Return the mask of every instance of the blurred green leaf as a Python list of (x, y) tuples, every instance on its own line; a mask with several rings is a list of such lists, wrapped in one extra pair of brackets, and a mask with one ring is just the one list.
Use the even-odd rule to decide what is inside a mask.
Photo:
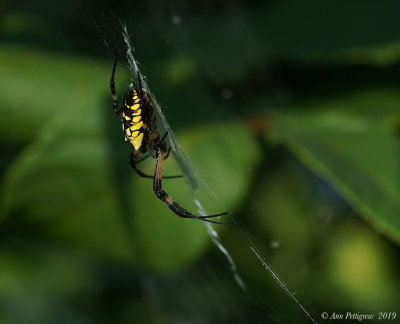
[[(245, 196), (248, 191), (248, 187), (253, 183), (251, 177), (260, 158), (259, 148), (253, 136), (247, 126), (241, 122), (228, 120), (224, 122), (209, 124), (205, 126), (196, 128), (182, 136), (181, 144), (191, 159), (200, 177), (199, 186), (199, 191), (200, 201), (207, 201), (207, 207), (209, 213), (221, 212), (222, 205), (235, 209)], [(210, 190), (215, 193), (216, 199), (213, 194), (210, 194)]]
[(398, 62), (400, 55), (400, 44), (395, 41), (394, 42), (386, 45), (371, 47), (356, 47), (345, 50), (341, 53), (339, 52), (336, 59), (338, 62), (342, 62), (347, 64), (351, 64), (358, 65), (363, 64), (375, 66), (387, 67), (392, 64)]
[[(156, 266), (161, 270), (175, 268), (197, 255), (204, 245), (207, 233), (197, 223), (181, 221), (177, 223), (173, 214), (157, 200), (152, 191), (151, 181), (134, 176), (127, 162), (130, 154), (130, 147), (126, 144), (123, 151), (114, 151), (102, 133), (103, 124), (99, 110), (89, 108), (71, 115), (66, 114), (56, 122), (52, 123), (35, 144), (26, 149), (10, 170), (4, 185), (3, 206), (7, 214), (41, 227), (50, 235), (70, 240), (83, 248), (87, 248), (110, 257)], [(182, 244), (182, 232), (189, 232), (196, 245)], [(170, 235), (168, 240), (162, 240), (162, 236), (155, 239), (153, 233), (158, 227)], [(143, 228), (137, 225), (134, 219), (150, 219), (155, 222)], [(114, 126), (119, 129), (119, 122), (110, 110), (110, 118), (115, 120)], [(148, 262), (147, 255), (154, 256), (158, 262)], [(175, 257), (163, 259), (168, 254)], [(122, 135), (116, 140), (122, 143)], [(110, 155), (115, 153), (118, 158)]]
[(99, 105), (104, 97), (99, 96), (107, 85), (108, 77), (104, 64), (68, 56), (61, 57), (27, 47), (12, 46), (1, 43), (0, 62), (7, 62), (7, 64), (0, 64), (0, 81), (2, 85), (0, 89), (0, 95), (2, 99), (0, 105), (1, 116), (0, 121), (0, 137), (3, 145), (10, 145), (30, 142), (40, 129), (53, 116), (61, 113), (65, 110), (70, 110), (73, 114), (75, 109), (86, 109), (94, 104)]
[(337, 188), (343, 196), (357, 210), (377, 229), (399, 243), (400, 239), (400, 184), (399, 170), (400, 162), (400, 147), (399, 139), (392, 130), (379, 123), (344, 112), (340, 106), (335, 110), (323, 110), (324, 106), (320, 105), (322, 109), (299, 113), (274, 113), (274, 130), (280, 141), (287, 145), (305, 164)]
[(304, 110), (327, 111), (328, 117), (331, 111), (345, 112), (349, 115), (347, 119), (349, 121), (360, 118), (386, 125), (389, 127), (395, 127), (400, 114), (399, 108), (400, 104), (400, 87), (369, 87), (371, 88), (362, 89), (346, 94), (338, 96), (326, 96), (322, 98), (312, 99), (309, 98), (290, 107), (294, 110)]
[(398, 274), (393, 269), (393, 264), (390, 260), (396, 259), (391, 255), (392, 251), (388, 242), (381, 239), (380, 235), (365, 226), (359, 224), (353, 220), (346, 220), (339, 229), (331, 234), (331, 240), (330, 245), (332, 248), (329, 252), (329, 254), (324, 256), (328, 260), (326, 268), (322, 270), (327, 272), (329, 280), (323, 284), (323, 289), (327, 289), (327, 283), (332, 290), (337, 290), (340, 295), (355, 302), (359, 302), (365, 310), (374, 310), (379, 311), (383, 308), (397, 308), (399, 297), (399, 292), (396, 288)]

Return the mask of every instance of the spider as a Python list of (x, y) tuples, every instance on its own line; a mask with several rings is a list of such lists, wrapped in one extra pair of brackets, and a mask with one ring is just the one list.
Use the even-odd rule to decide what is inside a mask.
[[(226, 224), (221, 222), (208, 219), (228, 214), (226, 212), (204, 216), (198, 216), (191, 213), (182, 207), (171, 198), (162, 188), (162, 170), (165, 159), (169, 156), (170, 150), (165, 141), (168, 131), (160, 138), (160, 134), (157, 130), (157, 121), (152, 102), (149, 94), (143, 90), (140, 74), (138, 71), (138, 77), (139, 89), (126, 89), (123, 101), (122, 107), (118, 109), (118, 101), (115, 88), (115, 83), (114, 78), (119, 55), (117, 54), (114, 63), (110, 83), (114, 112), (121, 118), (122, 124), (122, 129), (125, 134), (125, 141), (129, 141), (133, 146), (134, 149), (130, 156), (130, 164), (134, 171), (140, 176), (146, 178), (153, 178), (153, 190), (156, 196), (170, 209), (178, 216), (184, 218), (200, 219), (207, 222), (219, 224)], [(154, 176), (147, 175), (138, 169), (137, 164), (147, 158), (149, 155), (156, 159), (156, 166)], [(170, 176), (165, 178), (177, 178), (182, 176)], [(143, 156), (147, 151), (150, 154)]]

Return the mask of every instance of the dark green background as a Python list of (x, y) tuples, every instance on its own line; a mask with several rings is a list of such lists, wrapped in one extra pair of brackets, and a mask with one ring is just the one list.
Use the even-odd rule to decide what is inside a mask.
[[(0, 138), (1, 144), (0, 323), (305, 323), (308, 319), (271, 278), (234, 226), (215, 226), (248, 288), (244, 293), (233, 280), (226, 258), (213, 245), (202, 222), (180, 219), (163, 206), (152, 193), (151, 180), (138, 178), (129, 167), (130, 146), (124, 142), (118, 119), (112, 111), (109, 81), (115, 50), (125, 51), (121, 22), (126, 22), (140, 66), (185, 152), (218, 197), (212, 198), (204, 185), (198, 190), (208, 214), (228, 209), (247, 235), (308, 310), (321, 323), (321, 312), (374, 314), (376, 323), (380, 312), (400, 312), (399, 250), (400, 234), (400, 4), (396, 1), (220, 1), (193, 2), (179, 1), (38, 1), (0, 1)], [(184, 207), (196, 211), (184, 179), (164, 181), (164, 188)], [(117, 70), (117, 88), (120, 99), (131, 76), (124, 60)], [(165, 162), (165, 174), (180, 173), (172, 157)], [(142, 167), (151, 173), (155, 162), (150, 158)]]

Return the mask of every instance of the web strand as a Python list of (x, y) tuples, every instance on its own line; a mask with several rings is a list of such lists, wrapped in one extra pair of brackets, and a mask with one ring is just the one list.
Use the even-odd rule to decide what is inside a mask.
[[(217, 196), (203, 179), (199, 175), (190, 163), (184, 151), (177, 141), (171, 128), (161, 109), (161, 108), (153, 94), (149, 90), (145, 77), (140, 72), (138, 64), (133, 55), (134, 49), (125, 24), (121, 22), (123, 30), (123, 35), (127, 50), (127, 56), (132, 75), (136, 75), (140, 74), (142, 81), (143, 90), (149, 93), (155, 108), (161, 120), (163, 126), (168, 133), (168, 143), (182, 171), (185, 175), (193, 200), (197, 207), (200, 215), (206, 215), (205, 210), (196, 195), (196, 191), (199, 181), (206, 189), (211, 197), (219, 201)], [(316, 324), (315, 320), (302, 304), (288, 288), (284, 281), (280, 278), (267, 261), (261, 254), (241, 227), (232, 216), (232, 221), (243, 240), (247, 243), (250, 249), (264, 268), (273, 278), (290, 299), (292, 299), (306, 316), (310, 322)], [(218, 234), (214, 229), (211, 224), (204, 222), (208, 233), (213, 242), (227, 260), (229, 267), (234, 279), (243, 290), (246, 290), (246, 287), (238, 272), (234, 261), (228, 251), (223, 245)]]

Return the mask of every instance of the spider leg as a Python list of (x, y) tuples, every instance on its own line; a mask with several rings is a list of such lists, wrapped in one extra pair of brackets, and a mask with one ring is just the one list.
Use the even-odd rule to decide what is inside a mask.
[(115, 88), (115, 82), (114, 78), (117, 64), (119, 55), (119, 52), (117, 52), (115, 60), (112, 71), (112, 73), (110, 81), (110, 85), (113, 102), (113, 109), (115, 113), (119, 116), (121, 116), (121, 111), (118, 107), (118, 101)]
[[(140, 176), (144, 178), (153, 178), (153, 176), (152, 175), (148, 175), (144, 173), (139, 169), (138, 170), (137, 164), (148, 158), (151, 155), (147, 155), (142, 158), (138, 160), (135, 159), (135, 155), (134, 152), (132, 152), (130, 158), (130, 164), (133, 170)], [(167, 179), (168, 179), (184, 177), (181, 175), (177, 176), (169, 176), (163, 177)]]
[(167, 130), (163, 136), (162, 137), (160, 141), (159, 139), (159, 143), (165, 142), (164, 141), (168, 134), (168, 132)]
[(184, 218), (188, 218), (199, 219), (208, 222), (218, 224), (225, 224), (227, 223), (210, 220), (207, 218), (211, 218), (219, 216), (226, 215), (227, 212), (216, 214), (204, 216), (199, 216), (192, 214), (175, 202), (162, 188), (162, 171), (164, 160), (164, 155), (165, 153), (160, 150), (158, 150), (156, 167), (153, 184), (153, 189), (157, 197), (170, 209), (178, 216)]
[[(165, 139), (168, 135), (168, 131), (166, 131), (162, 138), (159, 140), (158, 141), (158, 145), (160, 145), (160, 144), (164, 143)], [(166, 153), (164, 157), (164, 160), (168, 158), (170, 154), (171, 148), (172, 147), (168, 146)], [(165, 179), (170, 178), (179, 178), (184, 176), (182, 175), (178, 175), (180, 176), (164, 176)]]
[(134, 152), (132, 152), (130, 158), (130, 164), (133, 170), (140, 176), (144, 178), (154, 178), (150, 175), (148, 175), (144, 173), (140, 170), (138, 169), (136, 164), (141, 161), (148, 157), (148, 155), (142, 159), (141, 159), (138, 161), (135, 160), (135, 156)]

